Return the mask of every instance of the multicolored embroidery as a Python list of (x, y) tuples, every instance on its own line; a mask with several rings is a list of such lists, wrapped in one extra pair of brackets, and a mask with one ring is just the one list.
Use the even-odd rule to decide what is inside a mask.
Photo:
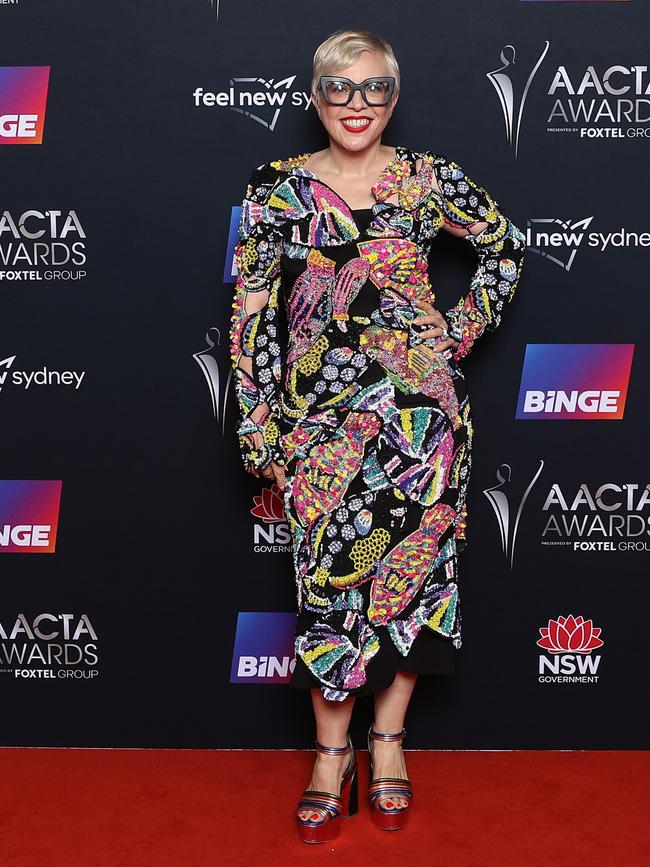
[[(481, 333), (497, 327), (521, 277), (525, 245), (523, 233), (498, 211), (498, 204), (454, 162), (430, 151), (418, 153), (401, 146), (371, 190), (376, 198), (369, 225), (362, 228), (345, 201), (304, 166), (309, 153), (269, 163), (253, 172), (244, 201), (236, 257), (238, 273), (231, 324), (231, 357), (241, 418), (238, 430), (245, 467), (264, 467), (273, 459), (287, 469), (284, 506), (292, 537), (298, 610), (296, 653), (320, 683), (325, 699), (340, 701), (365, 684), (367, 667), (381, 650), (378, 628), (382, 627), (404, 657), (424, 627), (462, 646), (457, 559), (466, 543), (466, 496), (472, 461), (473, 416), (458, 360), (468, 354)], [(431, 242), (445, 221), (462, 228), (486, 221), (487, 229), (465, 236), (477, 252), (478, 263), (467, 294), (444, 313), (458, 348), (435, 353), (436, 339), (423, 339), (417, 330), (418, 299), (436, 301), (426, 271)]]

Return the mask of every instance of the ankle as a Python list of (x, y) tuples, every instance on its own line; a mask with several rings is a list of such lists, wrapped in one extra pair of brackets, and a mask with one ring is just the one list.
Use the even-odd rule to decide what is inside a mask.
[(350, 760), (351, 756), (350, 752), (336, 756), (332, 755), (324, 754), (317, 752), (315, 759), (315, 766), (326, 767), (334, 767), (339, 766), (344, 767)]
[(394, 740), (400, 740), (405, 734), (404, 721), (397, 721), (393, 719), (384, 719), (380, 720), (375, 720), (372, 725), (371, 731), (377, 735), (386, 736), (390, 735), (396, 738)]

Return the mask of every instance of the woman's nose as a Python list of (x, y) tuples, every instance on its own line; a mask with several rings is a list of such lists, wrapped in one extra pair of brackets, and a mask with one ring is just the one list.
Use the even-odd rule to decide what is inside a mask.
[(353, 95), (352, 99), (348, 107), (356, 111), (360, 111), (364, 109), (366, 105), (360, 92), (356, 90)]

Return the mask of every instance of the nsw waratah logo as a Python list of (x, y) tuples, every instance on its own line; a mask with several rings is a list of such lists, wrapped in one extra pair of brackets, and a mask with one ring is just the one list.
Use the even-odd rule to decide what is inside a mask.
[(255, 507), (251, 510), (251, 514), (260, 519), (266, 523), (273, 523), (285, 520), (284, 507), (279, 487), (275, 482), (271, 487), (264, 488), (262, 494), (254, 496)]
[(254, 507), (250, 510), (252, 515), (258, 519), (253, 525), (254, 539), (254, 551), (260, 553), (275, 553), (291, 551), (291, 539), (284, 509), (283, 495), (275, 482), (269, 487), (265, 487), (260, 495), (254, 495)]
[(592, 620), (570, 614), (548, 620), (547, 626), (539, 628), (540, 637), (536, 642), (538, 646), (544, 649), (550, 655), (539, 655), (539, 683), (562, 683), (566, 682), (593, 683), (598, 681), (598, 670), (601, 657), (591, 652), (604, 646), (604, 642), (600, 637), (602, 631), (600, 627), (595, 627)]

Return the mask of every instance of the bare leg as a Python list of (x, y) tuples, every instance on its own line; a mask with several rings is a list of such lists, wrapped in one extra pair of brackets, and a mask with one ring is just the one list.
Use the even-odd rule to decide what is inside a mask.
[[(350, 696), (343, 701), (329, 701), (323, 698), (321, 690), (315, 687), (311, 692), (316, 724), (316, 739), (325, 746), (342, 747), (347, 746), (347, 735), (355, 697)], [(311, 780), (307, 788), (339, 794), (341, 778), (350, 760), (350, 752), (340, 756), (334, 756), (317, 753)], [(302, 810), (299, 815), (306, 818), (310, 810)]]
[[(397, 733), (403, 728), (406, 713), (418, 675), (398, 670), (393, 685), (375, 694), (374, 709), (374, 730), (380, 733)], [(374, 771), (374, 778), (389, 777), (408, 778), (401, 742), (384, 742), (371, 740), (371, 746)], [(399, 806), (407, 806), (408, 802), (403, 798), (387, 796)]]

